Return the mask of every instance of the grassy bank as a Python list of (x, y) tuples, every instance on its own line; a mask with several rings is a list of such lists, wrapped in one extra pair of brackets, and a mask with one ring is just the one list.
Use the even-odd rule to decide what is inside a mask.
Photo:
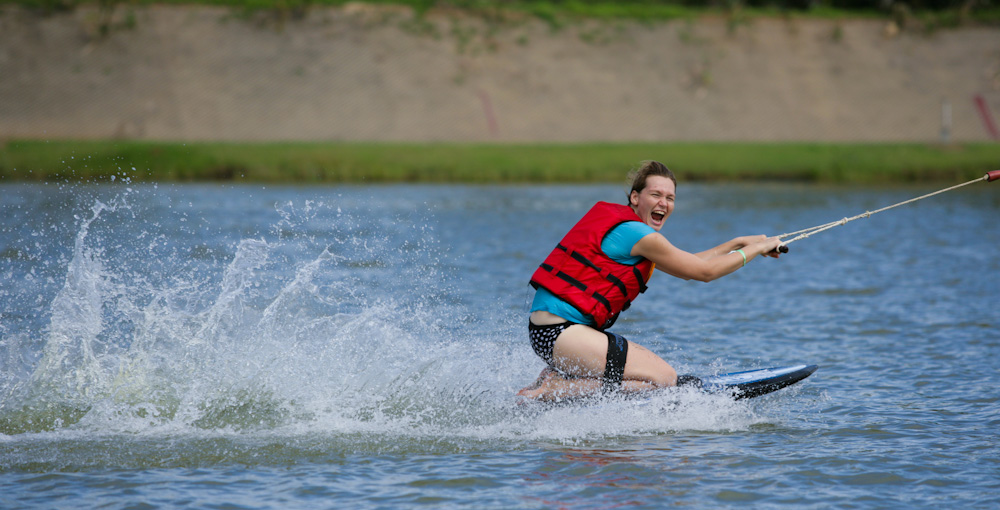
[(618, 182), (629, 168), (644, 159), (658, 159), (674, 169), (683, 180), (786, 180), (867, 183), (952, 181), (975, 178), (1000, 167), (1000, 144), (991, 143), (942, 146), (915, 144), (724, 143), (516, 144), (298, 143), (173, 143), (118, 141), (13, 141), (0, 146), (0, 182), (85, 180), (100, 181), (127, 177), (134, 181), (216, 181), (298, 183), (458, 182), (465, 183), (559, 182)]
[(16, 4), (45, 12), (63, 11), (86, 5), (96, 6), (107, 14), (119, 8), (125, 9), (158, 4), (223, 6), (242, 13), (267, 12), (284, 19), (300, 18), (309, 8), (340, 7), (350, 3), (407, 7), (419, 16), (435, 10), (452, 13), (459, 11), (494, 22), (522, 19), (525, 15), (548, 21), (556, 29), (568, 20), (584, 18), (613, 20), (626, 19), (653, 22), (709, 15), (735, 16), (742, 19), (760, 16), (801, 16), (827, 18), (866, 17), (883, 17), (931, 29), (957, 26), (971, 22), (993, 24), (1000, 22), (1000, 8), (988, 2), (947, 1), (931, 2), (897, 1), (888, 3), (876, 0), (828, 0), (817, 2), (803, 2), (795, 0), (776, 0), (762, 3), (745, 0), (728, 0), (724, 2), (694, 0), (683, 2), (664, 0), (590, 0), (574, 1), (552, 0), (0, 0), (0, 4)]

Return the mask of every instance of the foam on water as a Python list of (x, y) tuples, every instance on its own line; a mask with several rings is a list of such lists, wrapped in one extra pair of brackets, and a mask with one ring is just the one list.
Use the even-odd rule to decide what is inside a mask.
[[(414, 441), (496, 441), (542, 439), (573, 441), (625, 434), (665, 433), (677, 430), (740, 430), (764, 420), (746, 403), (682, 392), (648, 402), (611, 400), (595, 406), (520, 406), (512, 395), (542, 368), (522, 337), (523, 316), (463, 308), (461, 277), (448, 268), (448, 247), (440, 246), (425, 222), (383, 216), (352, 203), (277, 203), (265, 226), (236, 222), (239, 235), (228, 237), (193, 210), (178, 206), (155, 211), (144, 205), (158, 195), (157, 188), (118, 189), (110, 199), (95, 199), (87, 212), (76, 215), (72, 248), (53, 299), (43, 304), (44, 327), (11, 332), (0, 316), (0, 331), (7, 354), (0, 404), (0, 430), (5, 440), (42, 435), (56, 440), (122, 434), (132, 437), (176, 435), (195, 437), (236, 435), (298, 437), (316, 435), (398, 437)], [(28, 370), (16, 371), (18, 358)]]

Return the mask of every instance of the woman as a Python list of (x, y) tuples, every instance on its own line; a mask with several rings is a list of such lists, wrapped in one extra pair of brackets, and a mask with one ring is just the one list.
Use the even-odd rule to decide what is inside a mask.
[(529, 320), (529, 333), (533, 349), (548, 365), (535, 383), (519, 391), (518, 395), (532, 399), (550, 400), (588, 395), (601, 390), (634, 392), (672, 386), (697, 380), (678, 376), (671, 366), (651, 351), (606, 330), (645, 288), (654, 267), (675, 277), (708, 282), (734, 272), (759, 255), (778, 257), (779, 239), (761, 235), (736, 238), (704, 252), (693, 254), (674, 247), (659, 231), (674, 209), (676, 178), (667, 167), (657, 161), (646, 161), (630, 176), (631, 186), (627, 205), (599, 202), (575, 225), (532, 276), (531, 283), (536, 289)]

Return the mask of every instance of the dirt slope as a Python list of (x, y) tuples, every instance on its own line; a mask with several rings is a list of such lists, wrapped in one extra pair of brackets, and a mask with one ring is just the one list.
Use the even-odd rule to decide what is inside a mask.
[(97, 13), (87, 9), (45, 17), (11, 6), (0, 8), (0, 138), (125, 138), (171, 140), (381, 140), (404, 141), (627, 141), (706, 140), (937, 141), (942, 137), (942, 104), (950, 105), (951, 141), (990, 140), (975, 98), (1000, 115), (1000, 29), (969, 28), (926, 34), (888, 31), (886, 22), (761, 19), (734, 27), (721, 18), (647, 25), (629, 22), (579, 22), (557, 30), (531, 19), (494, 26), (450, 13), (434, 13), (421, 22), (407, 12), (350, 5), (341, 9), (313, 9), (302, 19), (241, 18), (225, 8), (157, 6), (119, 13), (118, 26), (105, 38), (95, 36)]

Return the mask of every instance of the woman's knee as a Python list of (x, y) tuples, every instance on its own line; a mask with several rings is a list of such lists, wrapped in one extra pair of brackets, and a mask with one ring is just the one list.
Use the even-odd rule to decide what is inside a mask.
[(658, 387), (667, 387), (676, 385), (677, 374), (674, 368), (661, 358), (647, 349), (637, 344), (629, 342), (629, 356), (626, 364), (625, 379), (646, 381)]
[(657, 376), (653, 383), (658, 386), (663, 387), (674, 386), (677, 382), (677, 372), (669, 365), (664, 362), (664, 367), (657, 371)]

